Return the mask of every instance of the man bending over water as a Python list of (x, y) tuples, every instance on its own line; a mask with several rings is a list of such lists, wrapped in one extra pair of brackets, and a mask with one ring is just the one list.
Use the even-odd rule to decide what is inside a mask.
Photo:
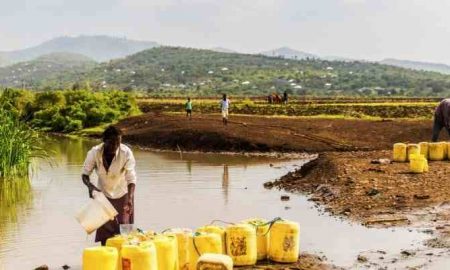
[(450, 136), (450, 99), (445, 99), (440, 102), (440, 104), (436, 107), (434, 117), (434, 122), (432, 134), (432, 141), (435, 142), (438, 140), (441, 129), (445, 127)]
[[(134, 224), (134, 194), (136, 181), (135, 160), (131, 149), (125, 145), (121, 143), (122, 133), (118, 128), (111, 126), (103, 132), (103, 143), (93, 147), (88, 153), (84, 165), (82, 175), (82, 181), (88, 188), (89, 195), (92, 199), (92, 192), (95, 190), (103, 193), (119, 213), (115, 220), (108, 222), (97, 230), (95, 241), (100, 242), (105, 245), (107, 239), (115, 235), (120, 233), (120, 224)], [(95, 169), (98, 178), (98, 187), (91, 183), (90, 176)]]

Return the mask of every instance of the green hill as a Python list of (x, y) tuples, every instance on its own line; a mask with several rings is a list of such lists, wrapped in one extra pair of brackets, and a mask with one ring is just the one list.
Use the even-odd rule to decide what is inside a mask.
[(59, 86), (61, 82), (60, 78), (68, 78), (64, 80), (70, 80), (80, 78), (82, 72), (92, 69), (96, 65), (97, 65), (95, 61), (83, 55), (71, 53), (53, 53), (51, 54), (43, 55), (31, 61), (23, 62), (0, 68), (0, 85), (7, 87), (23, 87), (37, 89), (45, 88), (48, 85)]
[(74, 84), (82, 86), (86, 84), (95, 89), (106, 89), (143, 90), (156, 95), (213, 95), (224, 92), (237, 95), (265, 95), (271, 92), (287, 91), (294, 94), (306, 95), (394, 95), (439, 96), (450, 94), (450, 76), (434, 72), (417, 71), (378, 63), (355, 61), (330, 61), (310, 58), (299, 60), (248, 54), (224, 53), (208, 50), (172, 47), (157, 47), (134, 54), (125, 58), (114, 60), (97, 65), (91, 64), (66, 71), (57, 70), (43, 80), (38, 80), (39, 84), (32, 84), (36, 88), (72, 88)]
[(353, 61), (328, 61), (317, 59), (292, 60), (258, 55), (216, 52), (209, 50), (169, 47), (160, 47), (140, 52), (125, 58), (111, 61), (100, 65), (89, 72), (83, 80), (87, 81), (99, 88), (142, 89), (157, 94), (167, 95), (180, 94), (204, 95), (225, 92), (244, 95), (259, 95), (271, 92), (286, 90), (295, 94), (334, 95), (348, 94), (353, 95), (396, 95), (441, 96), (450, 92), (450, 76), (433, 72), (416, 71), (377, 63)]

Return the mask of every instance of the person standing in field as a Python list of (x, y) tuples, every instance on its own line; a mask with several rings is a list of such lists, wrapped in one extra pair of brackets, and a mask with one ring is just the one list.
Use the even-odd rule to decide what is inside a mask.
[(223, 125), (225, 125), (225, 127), (228, 123), (229, 110), (230, 102), (228, 99), (226, 94), (223, 94), (222, 99), (220, 102), (221, 113), (222, 115)]
[(287, 91), (284, 91), (283, 96), (283, 100), (284, 104), (287, 104), (288, 102), (288, 95)]
[(192, 117), (192, 103), (190, 97), (188, 97), (187, 100), (186, 104), (185, 102), (186, 117), (189, 118), (190, 121)]
[[(134, 156), (130, 148), (121, 143), (122, 139), (122, 134), (121, 130), (113, 126), (109, 126), (103, 133), (103, 143), (93, 147), (87, 154), (82, 171), (82, 181), (87, 186), (89, 195), (92, 199), (94, 191), (102, 192), (108, 199), (117, 211), (119, 213), (115, 220), (109, 221), (97, 230), (95, 240), (97, 242), (101, 242), (104, 246), (107, 239), (120, 233), (120, 224), (134, 224), (134, 195), (136, 182), (135, 161)], [(95, 186), (90, 180), (90, 176), (94, 169), (98, 177), (98, 186)]]
[(449, 134), (450, 136), (450, 98), (446, 99), (442, 100), (438, 106), (436, 107), (434, 117), (434, 122), (432, 134), (432, 141), (435, 142), (439, 139), (439, 134), (442, 128), (445, 128)]

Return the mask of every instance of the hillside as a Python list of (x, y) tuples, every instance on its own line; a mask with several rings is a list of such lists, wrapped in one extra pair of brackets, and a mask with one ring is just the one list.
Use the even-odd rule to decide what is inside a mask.
[(381, 61), (379, 63), (395, 66), (411, 69), (418, 70), (428, 71), (439, 72), (445, 74), (450, 74), (450, 66), (445, 64), (435, 63), (423, 62), (415, 61), (403, 60), (388, 58), (390, 59), (385, 59)]
[(298, 59), (298, 60), (310, 58), (319, 58), (319, 56), (310, 53), (304, 52), (289, 48), (290, 47), (282, 47), (277, 49), (261, 52), (260, 54), (271, 57), (279, 57), (289, 59)]
[(223, 92), (245, 95), (264, 95), (276, 91), (281, 92), (285, 90), (295, 94), (332, 95), (389, 95), (398, 94), (402, 95), (439, 96), (449, 93), (450, 85), (450, 77), (439, 73), (415, 71), (376, 63), (353, 61), (327, 61), (316, 59), (299, 60), (285, 59), (257, 55), (230, 53), (221, 53), (208, 50), (168, 47), (160, 47), (140, 52), (131, 56), (101, 64), (88, 73), (80, 80), (89, 81), (93, 87), (101, 88), (140, 89), (159, 95), (196, 95), (215, 94)]
[(71, 53), (54, 53), (50, 54), (44, 55), (33, 60), (22, 62), (5, 67), (0, 68), (0, 85), (10, 87), (20, 87), (24, 86), (28, 88), (44, 88), (50, 84), (56, 86), (61, 82), (56, 78), (61, 75), (67, 76), (73, 78), (77, 78), (81, 73), (91, 69), (96, 65), (97, 65), (95, 61), (83, 55)]
[(130, 40), (130, 39), (112, 37), (108, 36), (80, 36), (76, 37), (59, 37), (45, 42), (37, 46), (21, 50), (6, 52), (0, 52), (0, 66), (8, 64), (31, 60), (43, 55), (58, 52), (65, 52), (81, 54), (89, 57), (97, 61), (107, 61), (111, 59), (123, 57), (130, 55), (143, 50), (158, 46), (158, 44), (154, 42)]

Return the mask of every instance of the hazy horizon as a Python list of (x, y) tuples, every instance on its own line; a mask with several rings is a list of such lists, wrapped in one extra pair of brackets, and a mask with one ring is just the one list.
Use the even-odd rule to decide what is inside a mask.
[(285, 46), (298, 50), (323, 56), (335, 56), (358, 59), (379, 60), (386, 58), (393, 58), (417, 61), (445, 63), (450, 64), (450, 55), (446, 54), (446, 45), (450, 43), (449, 31), (450, 17), (446, 15), (450, 2), (442, 0), (425, 1), (421, 0), (342, 0), (338, 1), (326, 0), (315, 1), (299, 0), (261, 0), (256, 2), (233, 0), (224, 1), (204, 0), (157, 0), (149, 2), (142, 0), (98, 0), (94, 1), (82, 0), (19, 0), (1, 3), (0, 23), (5, 26), (0, 33), (0, 51), (10, 51), (35, 46), (50, 39), (62, 36), (95, 35), (106, 35), (139, 40), (152, 41), (165, 45), (182, 46), (201, 48), (221, 47), (245, 53), (254, 53)]

